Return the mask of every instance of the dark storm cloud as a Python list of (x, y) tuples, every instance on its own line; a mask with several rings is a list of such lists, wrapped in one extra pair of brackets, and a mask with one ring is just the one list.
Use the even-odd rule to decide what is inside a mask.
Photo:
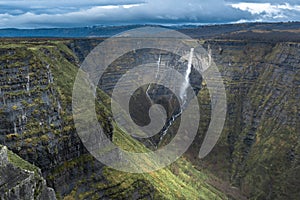
[[(192, 23), (222, 23), (244, 21), (269, 21), (277, 17), (277, 21), (290, 19), (294, 20), (299, 18), (299, 11), (295, 4), (296, 1), (291, 1), (291, 4), (287, 3), (272, 3), (266, 4), (266, 1), (261, 1), (247, 0), (253, 2), (249, 4), (234, 0), (230, 1), (226, 0), (140, 0), (118, 0), (114, 1), (104, 0), (90, 0), (86, 1), (78, 0), (73, 1), (63, 0), (59, 1), (33, 0), (18, 0), (0, 1), (0, 27), (36, 28), (37, 27), (72, 27), (76, 26), (105, 25), (144, 23), (161, 23), (165, 24)], [(254, 12), (258, 9), (261, 12)], [(275, 5), (283, 5), (278, 7)]]

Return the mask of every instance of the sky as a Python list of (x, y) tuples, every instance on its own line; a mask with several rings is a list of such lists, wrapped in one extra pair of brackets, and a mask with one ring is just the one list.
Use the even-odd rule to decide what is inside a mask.
[(300, 21), (300, 0), (223, 0), (61, 0), (57, 1), (45, 0), (0, 0), (0, 28), (40, 28), (63, 27), (80, 27), (106, 25), (145, 24), (160, 24), (164, 25), (185, 24), (209, 24), (230, 23), (253, 22), (271, 22), (294, 21)]

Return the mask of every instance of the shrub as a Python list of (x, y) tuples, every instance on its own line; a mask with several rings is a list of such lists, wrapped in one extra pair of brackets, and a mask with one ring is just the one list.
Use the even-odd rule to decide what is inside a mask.
[(16, 139), (18, 138), (18, 134), (9, 134), (7, 136), (6, 134), (6, 138), (9, 140)]
[(49, 139), (48, 135), (42, 135), (41, 138), (42, 142), (48, 142), (49, 140)]

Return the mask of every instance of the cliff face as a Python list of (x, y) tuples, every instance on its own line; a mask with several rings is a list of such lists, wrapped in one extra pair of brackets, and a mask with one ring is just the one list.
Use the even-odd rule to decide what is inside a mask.
[[(37, 43), (28, 45), (5, 43), (1, 45), (1, 90), (0, 94), (1, 98), (0, 104), (1, 108), (0, 116), (1, 120), (0, 131), (0, 139), (1, 143), (7, 146), (16, 153), (28, 161), (40, 167), (46, 175), (54, 168), (65, 161), (79, 156), (80, 152), (84, 151), (82, 146), (80, 146), (80, 140), (73, 134), (69, 134), (74, 131), (71, 127), (71, 119), (68, 119), (64, 113), (69, 111), (65, 108), (63, 114), (62, 110), (66, 103), (61, 97), (58, 89), (54, 84), (54, 76), (50, 64), (45, 61), (41, 55), (50, 56), (50, 52), (53, 46), (42, 42), (41, 46)], [(65, 54), (59, 54), (65, 57), (66, 62), (72, 62), (74, 58)], [(64, 138), (63, 135), (69, 136)], [(46, 48), (38, 48), (44, 46)], [(57, 47), (57, 52), (60, 52)]]
[[(0, 103), (1, 107), (0, 118), (0, 142), (31, 163), (41, 168), (43, 175), (47, 179), (47, 184), (55, 189), (58, 198), (65, 197), (79, 199), (108, 199), (123, 198), (136, 199), (140, 198), (151, 199), (166, 199), (183, 198), (187, 199), (206, 198), (223, 199), (227, 197), (207, 183), (205, 174), (194, 169), (190, 162), (184, 159), (170, 167), (151, 174), (139, 175), (122, 173), (104, 166), (87, 153), (76, 133), (73, 122), (71, 108), (71, 101), (73, 84), (79, 64), (78, 57), (71, 51), (84, 52), (94, 45), (80, 41), (50, 41), (42, 40), (18, 41), (4, 40), (1, 44), (0, 52), (1, 80)], [(138, 146), (109, 120), (111, 116), (109, 109), (110, 97), (99, 90), (96, 109), (100, 123), (105, 127), (105, 131), (112, 140), (123, 141), (118, 144), (131, 148)], [(192, 171), (177, 170), (186, 167)], [(84, 47), (77, 46), (77, 43), (84, 44)], [(126, 142), (130, 145), (125, 146)]]
[[(55, 193), (53, 189), (46, 186), (46, 181), (42, 177), (39, 169), (33, 166), (20, 158), (16, 155), (11, 152), (8, 152), (7, 147), (3, 146), (0, 146), (0, 199), (17, 200), (26, 199), (31, 200), (35, 199), (46, 200), (56, 200)], [(36, 171), (31, 171), (33, 169)]]
[[(298, 169), (299, 165), (299, 150), (300, 117), (299, 113), (300, 83), (300, 69), (299, 64), (300, 44), (289, 42), (280, 43), (237, 41), (217, 40), (219, 41), (208, 41), (203, 45), (211, 47), (214, 60), (217, 64), (222, 75), (226, 86), (228, 109), (226, 123), (221, 138), (211, 154), (200, 164), (210, 169), (224, 179), (228, 180), (238, 187), (251, 198), (266, 199), (298, 199), (300, 194), (298, 190), (300, 174)], [(198, 149), (199, 145), (195, 144), (194, 148)]]
[[(190, 78), (198, 93), (202, 117), (197, 138), (185, 156), (203, 170), (195, 170), (189, 161), (182, 159), (167, 168), (156, 173), (144, 175), (135, 175), (119, 172), (105, 167), (88, 154), (76, 133), (72, 119), (71, 104), (72, 87), (79, 63), (100, 40), (30, 41), (2, 41), (0, 51), (0, 143), (5, 145), (26, 160), (40, 167), (48, 185), (54, 188), (59, 197), (69, 196), (78, 199), (144, 198), (149, 199), (200, 198), (227, 198), (224, 194), (214, 189), (211, 184), (223, 191), (231, 188), (229, 184), (225, 186), (208, 180), (211, 173), (241, 189), (244, 194), (253, 199), (298, 199), (300, 195), (297, 187), (300, 183), (299, 164), (299, 147), (300, 117), (299, 113), (300, 83), (300, 47), (299, 43), (285, 42), (256, 42), (244, 40), (225, 40), (202, 41), (204, 48), (211, 49), (213, 58), (222, 74), (226, 88), (228, 108), (226, 122), (221, 138), (212, 152), (203, 160), (199, 161), (197, 157), (199, 149), (210, 119), (210, 105), (209, 94), (201, 77), (193, 69)], [(156, 62), (161, 55), (161, 62), (168, 61), (182, 73), (186, 70), (186, 62), (174, 62), (179, 58), (166, 52), (144, 50), (139, 52), (131, 52), (113, 63), (111, 69), (103, 76), (101, 88), (108, 94), (99, 91), (96, 109), (99, 121), (105, 128), (106, 133), (118, 144), (133, 150), (136, 146), (110, 119), (110, 94), (114, 84), (128, 69), (138, 65), (145, 59)], [(44, 182), (35, 185), (35, 178), (31, 173), (18, 170), (10, 175), (26, 182), (34, 183), (28, 188), (21, 184), (14, 190), (21, 194), (25, 190), (37, 187), (41, 188)], [(6, 174), (10, 174), (6, 157), (4, 152), (0, 156), (1, 171), (2, 183), (9, 183), (9, 188), (16, 188), (16, 182), (7, 180)], [(163, 139), (153, 137), (151, 143), (162, 145), (176, 133), (176, 121)], [(170, 105), (168, 114), (172, 115), (176, 106)], [(11, 189), (6, 195), (16, 195)], [(230, 194), (237, 199), (242, 198)], [(0, 186), (4, 192), (5, 187)], [(127, 147), (122, 143), (128, 143)], [(142, 141), (147, 145), (147, 141)]]
[[(198, 94), (201, 111), (201, 118), (199, 132), (197, 138), (186, 155), (198, 165), (208, 169), (213, 173), (237, 187), (247, 196), (254, 199), (297, 199), (300, 195), (298, 189), (300, 176), (299, 171), (299, 150), (300, 117), (299, 113), (300, 83), (300, 62), (299, 58), (300, 52), (300, 44), (296, 42), (278, 42), (270, 40), (266, 41), (246, 40), (234, 40), (224, 39), (203, 41), (204, 48), (211, 49), (212, 56), (222, 75), (226, 89), (228, 108), (226, 122), (222, 135), (217, 145), (208, 157), (201, 161), (197, 159), (198, 152), (210, 120), (210, 102), (207, 90), (203, 86)], [(133, 66), (137, 66), (144, 58), (156, 63), (160, 54), (162, 62), (167, 61), (178, 70), (184, 73), (186, 63), (175, 65), (176, 56), (165, 53), (156, 51), (152, 52), (144, 52), (145, 56), (136, 57), (133, 53), (129, 54), (112, 64), (111, 69), (102, 83), (102, 88), (109, 93), (114, 84), (120, 76)], [(203, 79), (193, 73), (190, 77), (192, 84), (199, 86)], [(176, 122), (169, 130), (169, 134), (165, 136), (165, 141), (176, 132)]]
[[(92, 158), (87, 153), (75, 131), (72, 118), (71, 105), (71, 94), (73, 83), (77, 70), (77, 59), (72, 52), (63, 42), (52, 41), (34, 41), (23, 44), (19, 41), (15, 43), (11, 41), (7, 42), (4, 41), (1, 45), (0, 52), (1, 52), (0, 63), (1, 68), (0, 73), (1, 86), (0, 91), (0, 143), (5, 145), (26, 160), (41, 168), (43, 174), (46, 178), (49, 185), (55, 188), (57, 193), (63, 196), (71, 192), (76, 186), (78, 181), (102, 169), (103, 165)], [(108, 124), (107, 133), (111, 131)]]

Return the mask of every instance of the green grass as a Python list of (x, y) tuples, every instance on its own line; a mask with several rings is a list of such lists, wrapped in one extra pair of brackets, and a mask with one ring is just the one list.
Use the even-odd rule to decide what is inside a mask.
[(9, 150), (8, 151), (8, 158), (9, 162), (13, 164), (13, 165), (22, 169), (30, 171), (35, 173), (36, 176), (39, 176), (40, 172), (40, 169), (37, 167), (31, 164), (20, 157), (16, 154)]

